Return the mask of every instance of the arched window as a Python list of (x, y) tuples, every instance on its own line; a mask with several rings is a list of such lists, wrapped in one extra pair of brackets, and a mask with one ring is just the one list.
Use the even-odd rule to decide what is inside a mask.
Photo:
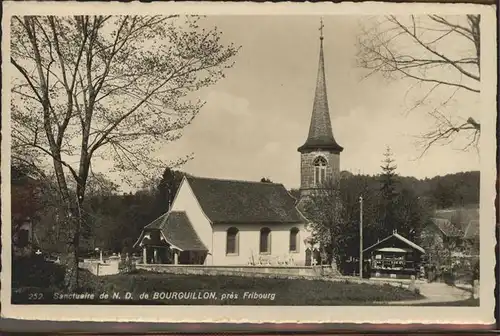
[(325, 182), (326, 176), (326, 172), (327, 162), (325, 158), (321, 156), (318, 156), (314, 161), (314, 182), (316, 186), (318, 186)]
[(290, 230), (289, 252), (298, 252), (298, 237), (299, 229), (295, 227)]
[(236, 227), (232, 227), (227, 230), (226, 247), (226, 254), (238, 254), (239, 250), (239, 240), (238, 242), (239, 235), (239, 231)]
[(271, 252), (271, 248), (270, 235), (271, 231), (270, 229), (266, 227), (267, 228), (262, 228), (260, 231), (260, 250), (259, 248), (260, 253), (269, 253)]

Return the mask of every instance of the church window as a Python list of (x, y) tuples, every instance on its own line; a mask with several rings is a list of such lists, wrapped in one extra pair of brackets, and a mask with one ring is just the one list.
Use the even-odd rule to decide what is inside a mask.
[(327, 162), (325, 158), (320, 156), (314, 160), (314, 181), (316, 186), (318, 186), (324, 183), (326, 179), (326, 172)]
[(266, 227), (267, 228), (262, 228), (260, 231), (260, 250), (259, 248), (260, 253), (269, 253), (271, 252), (270, 237), (271, 231), (270, 229)]
[(298, 252), (298, 237), (299, 229), (295, 227), (290, 230), (289, 252)]
[(226, 254), (237, 254), (239, 249), (239, 240), (238, 242), (239, 235), (239, 231), (236, 227), (232, 227), (227, 230), (226, 247)]

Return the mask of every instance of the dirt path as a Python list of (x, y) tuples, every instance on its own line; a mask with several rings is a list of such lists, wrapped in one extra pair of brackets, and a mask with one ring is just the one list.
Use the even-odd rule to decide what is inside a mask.
[(417, 300), (390, 302), (386, 304), (391, 305), (421, 305), (429, 303), (435, 304), (436, 303), (443, 303), (454, 302), (464, 300), (470, 298), (470, 292), (448, 285), (444, 283), (421, 283), (416, 286), (420, 289), (421, 296), (422, 294), (425, 298)]

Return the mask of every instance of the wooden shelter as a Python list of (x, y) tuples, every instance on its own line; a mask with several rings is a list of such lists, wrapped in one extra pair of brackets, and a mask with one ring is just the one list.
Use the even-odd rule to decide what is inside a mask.
[(420, 265), (422, 257), (425, 253), (424, 249), (413, 242), (407, 239), (394, 231), (393, 234), (365, 249), (363, 253), (367, 261), (367, 270), (370, 277), (381, 278), (411, 278), (412, 275), (416, 277), (420, 270)]

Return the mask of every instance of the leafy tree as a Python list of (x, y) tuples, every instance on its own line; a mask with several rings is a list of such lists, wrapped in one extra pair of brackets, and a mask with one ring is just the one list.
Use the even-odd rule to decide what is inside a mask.
[(420, 240), (422, 230), (429, 220), (431, 216), (430, 207), (411, 189), (403, 186), (395, 201), (395, 222), (397, 225), (397, 232), (412, 241), (417, 242)]
[(415, 97), (410, 110), (423, 109), (436, 121), (433, 128), (421, 134), (424, 154), (433, 144), (446, 144), (454, 141), (459, 134), (465, 133), (469, 140), (463, 149), (477, 145), (480, 133), (480, 123), (477, 119), (479, 111), (469, 111), (470, 116), (465, 120), (455, 114), (449, 104), (452, 99), (459, 99), (467, 92), (475, 95), (480, 92), (480, 47), (481, 35), (480, 24), (481, 16), (472, 14), (463, 16), (446, 17), (435, 14), (418, 16), (398, 16), (390, 15), (375, 18), (374, 21), (365, 20), (364, 29), (358, 40), (358, 64), (369, 71), (368, 76), (378, 73), (390, 79), (404, 79), (412, 83), (406, 95), (407, 98), (415, 87), (424, 93)]
[(430, 188), (423, 194), (426, 196), (435, 204), (437, 208), (441, 209), (453, 207), (462, 207), (479, 204), (479, 196), (480, 174), (477, 170), (472, 172), (464, 172), (431, 178), (427, 182)]
[(269, 179), (270, 178), (262, 177), (260, 181), (260, 182), (265, 183), (274, 183)]
[(60, 198), (57, 189), (54, 176), (48, 175), (33, 162), (27, 158), (14, 157), (11, 166), (11, 216), (13, 244), (14, 249), (18, 248), (17, 241), (18, 231), (22, 228), (23, 224), (28, 223), (31, 227), (33, 241), (36, 245), (26, 246), (23, 254), (28, 255), (32, 253), (34, 248), (41, 248), (43, 252), (58, 252), (60, 247), (58, 226), (57, 224), (62, 213)]
[(89, 226), (91, 230), (87, 244), (81, 247), (88, 252), (90, 252), (97, 248), (101, 249), (110, 253), (131, 253), (133, 245), (141, 232), (142, 228), (157, 217), (154, 212), (156, 196), (151, 190), (139, 190), (133, 194), (117, 195), (96, 195), (89, 199), (87, 205), (88, 207), (85, 218), (89, 221)]
[[(66, 252), (63, 261), (66, 266), (65, 287), (72, 291), (78, 284), (78, 254), (82, 221), (81, 210), (84, 206), (92, 160), (97, 157), (110, 160), (114, 163), (113, 169), (123, 172), (133, 172), (145, 176), (151, 168), (165, 167), (165, 163), (155, 159), (152, 154), (157, 144), (164, 144), (179, 138), (183, 128), (190, 124), (204, 103), (191, 100), (190, 94), (215, 83), (224, 76), (224, 71), (232, 66), (231, 60), (237, 53), (238, 47), (221, 45), (220, 33), (216, 28), (207, 30), (199, 27), (198, 18), (171, 16), (84, 16), (66, 17), (44, 16), (14, 16), (11, 23), (11, 63), (18, 72), (12, 80), (12, 99), (11, 104), (13, 149), (26, 148), (50, 160), (65, 214), (62, 233)], [(76, 197), (72, 197), (67, 172), (76, 186)]]
[[(37, 241), (40, 245), (42, 252), (59, 254), (64, 252), (65, 248), (64, 243), (61, 238), (61, 234), (62, 227), (61, 222), (65, 215), (65, 210), (61, 203), (57, 186), (56, 178), (53, 176), (47, 176), (42, 173), (36, 175), (36, 181), (39, 188), (39, 196), (30, 200), (37, 205), (38, 209), (32, 223)], [(107, 217), (103, 213), (108, 205), (102, 200), (116, 192), (116, 185), (100, 174), (93, 174), (89, 179), (87, 201), (81, 210), (82, 220), (81, 244), (83, 249), (87, 249), (95, 247), (93, 242), (101, 236), (98, 230), (99, 224), (108, 228), (115, 219), (113, 216)], [(70, 193), (74, 195), (74, 187), (72, 187)], [(15, 199), (16, 204), (21, 205), (22, 203)]]
[(157, 190), (158, 194), (157, 199), (157, 208), (156, 213), (158, 216), (169, 210), (174, 200), (176, 194), (178, 190), (183, 179), (187, 174), (181, 171), (173, 170), (167, 166), (164, 171), (161, 179), (157, 186)]
[(352, 273), (347, 270), (346, 260), (350, 257), (359, 257), (360, 233), (360, 196), (363, 197), (363, 247), (365, 248), (375, 243), (379, 235), (378, 224), (378, 189), (379, 187), (377, 179), (371, 176), (365, 175), (344, 174), (339, 183), (339, 189), (343, 207), (344, 234), (343, 244), (339, 250), (339, 257), (342, 268), (345, 272)]
[[(381, 180), (379, 176), (345, 174), (335, 183), (328, 183), (323, 191), (318, 191), (309, 197), (307, 202), (304, 202), (304, 215), (314, 223), (312, 227), (316, 239), (324, 244), (335, 258), (336, 263), (343, 272), (349, 274), (353, 271), (347, 261), (351, 258), (359, 257), (360, 231), (360, 196), (363, 196), (363, 248), (367, 247), (386, 237), (392, 233), (392, 229), (381, 225), (385, 219), (384, 204), (381, 200)], [(397, 186), (393, 194), (391, 213), (392, 223), (399, 233), (409, 239), (418, 243), (422, 229), (430, 218), (430, 206), (410, 188), (415, 181), (410, 180), (411, 183), (403, 183), (398, 175), (393, 175), (394, 182)], [(331, 241), (335, 242), (333, 247), (328, 245)]]
[(12, 204), (11, 213), (11, 225), (12, 245), (14, 252), (18, 249), (27, 249), (29, 241), (28, 231), (23, 228), (24, 224), (29, 223), (32, 225), (33, 221), (38, 215), (40, 208), (39, 200), (41, 196), (40, 191), (40, 185), (37, 180), (30, 176), (31, 169), (25, 166), (11, 166), (11, 200)]
[(437, 182), (436, 186), (432, 193), (433, 198), (437, 207), (438, 208), (443, 209), (451, 207), (454, 203), (455, 195), (455, 191), (452, 184), (443, 180)]
[(300, 199), (300, 190), (295, 188), (291, 189), (290, 188), (289, 192), (298, 202)]
[(343, 208), (340, 196), (338, 182), (330, 180), (324, 182), (323, 187), (319, 189), (309, 196), (307, 200), (304, 202), (303, 211), (306, 216), (311, 222), (311, 227), (314, 241), (319, 243), (322, 254), (326, 256), (326, 260), (332, 265), (334, 272), (338, 271), (337, 266), (341, 260), (340, 255), (341, 248), (345, 243), (345, 223), (342, 217), (343, 213)]

